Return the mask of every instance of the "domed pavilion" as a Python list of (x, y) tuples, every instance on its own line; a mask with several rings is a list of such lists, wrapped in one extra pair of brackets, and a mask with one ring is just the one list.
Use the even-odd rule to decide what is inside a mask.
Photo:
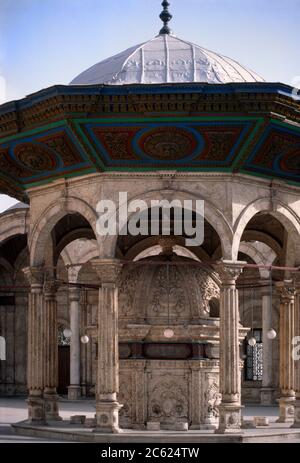
[[(66, 394), (70, 400), (95, 396), (96, 414), (93, 426), (98, 433), (118, 433), (120, 429), (161, 430), (213, 429), (219, 434), (241, 432), (242, 405), (250, 403), (269, 405), (279, 403), (278, 421), (300, 428), (300, 367), (292, 355), (292, 339), (300, 334), (300, 99), (294, 89), (282, 83), (268, 83), (255, 72), (234, 60), (177, 37), (170, 30), (169, 2), (163, 0), (162, 28), (157, 36), (94, 65), (80, 74), (68, 85), (57, 85), (0, 106), (0, 192), (18, 199), (20, 204), (0, 215), (1, 336), (6, 340), (7, 356), (0, 369), (2, 395), (28, 395), (28, 424), (39, 425), (60, 421), (59, 396)], [(186, 233), (176, 234), (176, 206), (171, 206), (169, 231), (165, 233), (162, 215), (156, 216), (159, 233), (137, 234), (131, 232), (102, 235), (99, 231), (99, 201), (104, 200), (116, 204), (118, 213), (122, 208), (118, 198), (125, 193), (128, 201), (143, 201), (145, 217), (150, 217), (154, 202), (190, 201), (193, 226), (201, 214), (193, 205), (197, 201), (204, 203), (203, 244), (189, 246)], [(130, 209), (122, 225), (127, 225), (136, 214)]]

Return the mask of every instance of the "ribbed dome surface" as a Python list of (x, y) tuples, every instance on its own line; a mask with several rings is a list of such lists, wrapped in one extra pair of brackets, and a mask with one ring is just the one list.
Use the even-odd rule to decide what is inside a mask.
[(95, 65), (83, 72), (72, 81), (70, 85), (110, 84), (108, 85), (145, 84), (184, 83), (204, 83), (219, 84), (245, 82), (261, 82), (265, 81), (259, 75), (233, 60), (171, 35), (162, 34), (147, 42), (135, 46), (126, 50)]

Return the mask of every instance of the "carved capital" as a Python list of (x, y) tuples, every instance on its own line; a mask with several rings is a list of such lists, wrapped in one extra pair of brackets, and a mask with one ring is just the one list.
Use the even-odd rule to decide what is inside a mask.
[(43, 286), (44, 282), (44, 274), (45, 276), (44, 269), (41, 267), (28, 267), (23, 269), (23, 272), (28, 282), (31, 286)]
[(292, 302), (295, 296), (295, 285), (293, 281), (291, 280), (285, 280), (287, 281), (278, 282), (276, 283), (276, 287), (278, 294), (280, 298), (280, 302), (284, 304)]
[(222, 283), (224, 285), (231, 284), (235, 284), (235, 283), (237, 279), (243, 271), (244, 266), (248, 263), (247, 262), (239, 261), (230, 261), (225, 260), (218, 262), (215, 266), (215, 268), (219, 275)]
[(300, 292), (300, 269), (298, 272), (293, 275), (293, 280), (296, 292), (299, 294)]
[(97, 273), (100, 280), (101, 284), (116, 284), (119, 275), (121, 271), (123, 266), (121, 261), (117, 259), (95, 259), (91, 261), (93, 267)]
[(58, 285), (55, 280), (51, 278), (52, 279), (45, 280), (43, 287), (45, 296), (51, 297), (55, 296), (56, 293), (58, 288)]

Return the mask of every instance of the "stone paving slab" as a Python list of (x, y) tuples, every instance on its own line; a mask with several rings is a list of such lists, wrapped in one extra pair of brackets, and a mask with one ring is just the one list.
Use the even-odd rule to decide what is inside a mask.
[(60, 413), (64, 420), (58, 424), (43, 426), (34, 426), (26, 424), (27, 412), (25, 398), (0, 398), (0, 442), (76, 442), (125, 443), (129, 442), (136, 443), (204, 443), (209, 442), (213, 443), (264, 442), (300, 442), (300, 430), (290, 429), (290, 424), (275, 423), (278, 416), (278, 407), (247, 406), (243, 411), (244, 419), (251, 419), (255, 416), (267, 416), (270, 422), (270, 427), (255, 429), (245, 429), (241, 433), (233, 435), (217, 435), (210, 431), (189, 431), (185, 432), (165, 431), (147, 431), (128, 430), (116, 435), (97, 434), (91, 429), (76, 425), (71, 426), (68, 421), (71, 415), (83, 414), (90, 418), (94, 416), (96, 403), (92, 400), (83, 400), (75, 402), (60, 400)]
[(20, 435), (52, 439), (58, 439), (79, 442), (116, 443), (201, 443), (234, 443), (275, 442), (279, 440), (287, 440), (300, 439), (300, 430), (295, 430), (289, 429), (288, 425), (279, 425), (272, 428), (256, 429), (246, 430), (240, 433), (235, 434), (217, 435), (212, 431), (192, 431), (184, 432), (162, 431), (150, 431), (124, 430), (119, 434), (102, 434), (96, 433), (89, 429), (85, 429), (79, 426), (72, 426), (67, 422), (63, 422), (58, 425), (34, 426), (24, 422), (12, 425), (14, 432)]

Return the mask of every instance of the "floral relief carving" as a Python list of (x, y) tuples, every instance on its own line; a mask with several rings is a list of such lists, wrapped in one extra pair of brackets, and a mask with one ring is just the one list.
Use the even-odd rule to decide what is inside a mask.
[(149, 403), (148, 419), (163, 421), (175, 421), (179, 419), (187, 419), (188, 415), (188, 398), (187, 385), (183, 378), (177, 378), (177, 382), (168, 378), (164, 378), (161, 380), (156, 382), (156, 383), (150, 392)]
[(132, 416), (132, 403), (133, 399), (132, 382), (132, 377), (131, 372), (124, 372), (120, 371), (120, 390), (118, 395), (118, 399), (119, 403), (123, 405), (120, 411), (120, 417), (122, 417), (131, 420)]
[(187, 295), (184, 288), (182, 278), (177, 268), (173, 266), (170, 267), (169, 276), (165, 266), (161, 266), (157, 271), (152, 282), (152, 293), (148, 309), (148, 315), (153, 316), (168, 316), (168, 307), (170, 316), (181, 316), (189, 314), (189, 304)]
[(220, 299), (220, 288), (215, 282), (207, 273), (200, 269), (198, 269), (193, 271), (195, 280), (196, 278), (196, 283), (195, 287), (198, 288), (200, 293), (197, 299), (197, 303), (199, 312), (200, 312), (200, 316), (208, 316), (210, 311), (210, 307), (209, 303), (212, 298)]
[(141, 281), (141, 276), (142, 270), (139, 266), (138, 268), (131, 269), (124, 269), (119, 278), (119, 290), (118, 292), (120, 317), (129, 317), (134, 315), (135, 311), (135, 303), (136, 291)]
[(206, 409), (205, 419), (215, 419), (219, 417), (219, 412), (218, 407), (221, 402), (221, 395), (219, 392), (219, 388), (217, 380), (217, 377), (212, 375), (208, 375), (207, 379), (207, 383), (206, 390), (204, 394), (205, 405)]

